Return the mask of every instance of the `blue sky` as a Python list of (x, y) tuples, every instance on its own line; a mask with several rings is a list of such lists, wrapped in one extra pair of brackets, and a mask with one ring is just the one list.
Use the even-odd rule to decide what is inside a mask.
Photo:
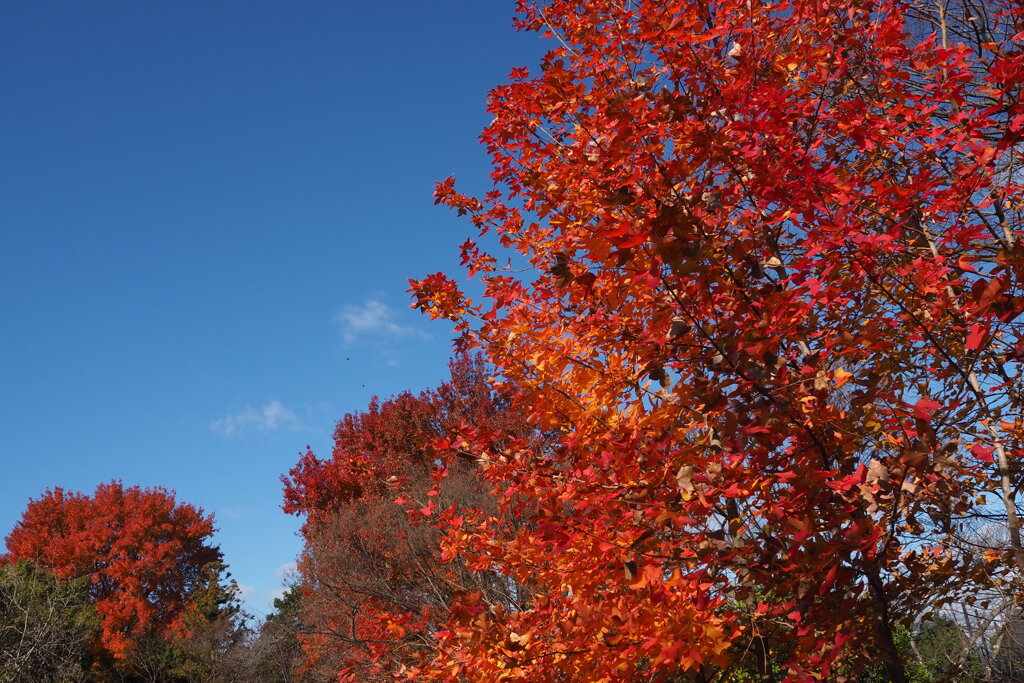
[(458, 273), (457, 246), (472, 232), (469, 223), (432, 204), (432, 183), (454, 173), (473, 192), (487, 189), (488, 160), (476, 137), (487, 122), (484, 95), (516, 66), (533, 64), (545, 46), (536, 37), (511, 30), (512, 0), (398, 0), (394, 2), (60, 2), (6, 3), (0, 11), (0, 430), (4, 475), (0, 480), (0, 528), (5, 536), (29, 500), (53, 485), (86, 492), (109, 479), (176, 490), (180, 498), (216, 514), (219, 541), (252, 609), (263, 612), (300, 547), (297, 521), (280, 512), (280, 479), (308, 443), (319, 455), (329, 454), (333, 423), (344, 414), (364, 407), (371, 396), (430, 386), (444, 378), (450, 347), (448, 329), (409, 310), (406, 279), (441, 270)]

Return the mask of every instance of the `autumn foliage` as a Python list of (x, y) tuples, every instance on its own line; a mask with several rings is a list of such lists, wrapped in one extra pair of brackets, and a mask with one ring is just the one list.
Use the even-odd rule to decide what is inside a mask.
[(30, 501), (21, 519), (5, 540), (8, 551), (2, 561), (28, 560), (63, 580), (84, 578), (88, 583), (88, 595), (101, 619), (101, 647), (123, 664), (143, 639), (164, 636), (186, 612), (194, 590), (208, 584), (210, 567), (220, 568), (221, 552), (209, 542), (214, 530), (212, 518), (191, 505), (177, 502), (171, 492), (158, 488), (127, 487), (116, 481), (99, 485), (91, 496), (55, 488)]
[[(1019, 151), (1024, 128), (1024, 24), (1020, 7), (1010, 2), (929, 6), (885, 0), (701, 1), (522, 0), (518, 27), (554, 38), (538, 70), (519, 69), (491, 93), (485, 143), (493, 159), (495, 189), (482, 199), (459, 194), (450, 179), (437, 185), (437, 201), (469, 217), (485, 238), (462, 246), (468, 274), (483, 281), (484, 298), (473, 302), (442, 273), (412, 283), (419, 308), (457, 322), (462, 349), (479, 348), (515, 390), (516, 405), (537, 428), (561, 435), (557, 449), (494, 449), (484, 441), (464, 445), (499, 498), (498, 513), (486, 520), (437, 516), (448, 555), (531, 586), (532, 599), (519, 610), (488, 604), (436, 631), (433, 653), (411, 676), (444, 680), (666, 680), (686, 675), (710, 681), (744, 670), (761, 679), (813, 680), (879, 663), (892, 681), (907, 680), (893, 631), (969, 593), (1014, 584), (1024, 565), (1016, 497), (1021, 485), (1024, 276)], [(1002, 540), (967, 553), (962, 549), (974, 519), (997, 520)], [(523, 499), (536, 504), (534, 521), (504, 539), (497, 530)]]
[[(463, 243), (461, 256), (474, 291), (441, 272), (410, 283), (417, 308), (455, 324), (458, 335), (450, 380), (435, 389), (373, 402), (338, 422), (329, 458), (306, 452), (284, 480), (284, 511), (303, 517), (298, 577), (265, 629), (270, 656), (257, 669), (300, 680), (611, 681), (1017, 680), (1024, 636), (1024, 557), (1018, 497), (1024, 486), (1024, 275), (1022, 155), (1024, 148), (1024, 9), (1012, 0), (778, 0), (519, 0), (517, 27), (551, 39), (538, 69), (518, 68), (489, 95), (492, 122), (481, 137), (493, 161), (493, 189), (481, 198), (461, 194), (451, 178), (436, 185), (436, 201), (470, 220), (480, 235)], [(126, 488), (114, 481), (89, 496), (54, 489), (31, 503), (7, 541), (8, 584), (44, 586), (83, 577), (102, 622), (102, 647), (124, 661), (149, 636), (199, 631), (202, 658), (239, 639), (212, 535), (212, 519), (161, 489)], [(72, 605), (80, 582), (62, 586)], [(81, 635), (58, 620), (65, 641)], [(938, 652), (933, 670), (921, 651)]]
[(531, 430), (488, 385), (483, 363), (462, 356), (451, 363), (451, 378), (439, 387), (416, 395), (406, 392), (385, 401), (374, 399), (366, 411), (347, 415), (337, 424), (333, 454), (324, 461), (307, 452), (285, 481), (285, 511), (305, 516), (302, 532), (306, 544), (298, 564), (302, 592), (298, 611), (306, 632), (299, 636), (305, 655), (302, 671), (332, 678), (340, 670), (347, 681), (386, 680), (433, 653), (433, 635), (470, 595), (493, 604), (511, 604), (518, 597), (517, 587), (491, 571), (470, 571), (463, 562), (442, 560), (442, 530), (430, 522), (435, 514), (493, 515), (497, 508), (489, 489), (476, 474), (476, 464), (437, 446), (464, 428), (486, 435), (494, 442), (528, 437)]

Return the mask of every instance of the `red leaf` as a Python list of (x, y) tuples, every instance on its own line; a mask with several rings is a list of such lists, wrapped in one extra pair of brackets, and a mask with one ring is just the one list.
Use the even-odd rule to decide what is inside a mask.
[(965, 348), (968, 350), (975, 350), (979, 348), (988, 331), (988, 326), (981, 324), (974, 324), (971, 327), (966, 340)]
[(981, 444), (976, 444), (971, 448), (971, 453), (977, 458), (982, 461), (990, 463), (994, 462), (993, 454), (994, 447)]
[(937, 402), (928, 398), (922, 398), (914, 405), (914, 416), (923, 420), (930, 420), (935, 412), (943, 406)]
[(819, 590), (819, 595), (823, 595), (830, 590), (835, 583), (840, 564), (834, 564), (827, 573), (823, 582)]

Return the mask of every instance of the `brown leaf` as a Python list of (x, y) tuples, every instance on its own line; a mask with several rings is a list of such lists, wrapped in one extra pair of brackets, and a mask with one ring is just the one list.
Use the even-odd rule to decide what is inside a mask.
[(827, 372), (823, 370), (820, 370), (816, 373), (813, 385), (815, 390), (823, 390), (829, 386), (829, 376)]
[(676, 480), (680, 491), (686, 494), (690, 494), (694, 491), (694, 487), (692, 483), (692, 477), (694, 469), (693, 465), (682, 465), (676, 473)]
[(889, 476), (888, 468), (878, 460), (872, 459), (869, 464), (868, 471), (865, 480), (868, 484), (875, 484), (880, 481), (887, 480)]

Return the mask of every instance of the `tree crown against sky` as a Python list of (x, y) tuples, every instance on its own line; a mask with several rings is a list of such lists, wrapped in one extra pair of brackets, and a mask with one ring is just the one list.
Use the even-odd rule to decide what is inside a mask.
[[(552, 48), (537, 70), (518, 69), (492, 93), (485, 143), (494, 163), (495, 189), (478, 200), (440, 182), (436, 199), (471, 219), (485, 236), (463, 246), (463, 261), (484, 291), (475, 301), (440, 273), (413, 284), (418, 307), (457, 324), (460, 349), (480, 348), (495, 370), (494, 385), (478, 370), (462, 388), (379, 401), (339, 422), (330, 459), (305, 454), (286, 482), (286, 507), (305, 516), (302, 580), (295, 593), (308, 630), (280, 640), (273, 662), (296, 641), (331, 675), (397, 675), (412, 679), (807, 680), (841, 674), (909, 679), (907, 635), (958, 643), (944, 673), (961, 675), (978, 663), (976, 644), (1012, 633), (1024, 557), (1017, 518), (1022, 456), (1020, 315), (1024, 308), (1018, 151), (1024, 126), (1021, 9), (1010, 3), (913, 4), (883, 0), (829, 2), (521, 0), (519, 27), (546, 35)], [(170, 549), (221, 559), (206, 542), (213, 524), (199, 509), (176, 504), (166, 492), (111, 483), (89, 497), (54, 488), (32, 503), (7, 546), (61, 577), (87, 576), (109, 651), (124, 659), (147, 634), (204, 613), (153, 599), (202, 594), (205, 606), (220, 605), (219, 564), (207, 561), (157, 589)], [(300, 423), (279, 401), (208, 423), (227, 439), (239, 425)], [(410, 335), (376, 304), (340, 310), (345, 341), (357, 329)], [(946, 628), (950, 604), (1006, 617), (975, 629)], [(162, 521), (185, 507), (183, 537), (167, 543)]]
[[(479, 670), (540, 678), (602, 670), (612, 679), (683, 673), (712, 677), (744, 662), (766, 679), (781, 665), (793, 681), (875, 659), (893, 680), (907, 680), (894, 630), (967, 594), (1011, 585), (1024, 567), (1017, 505), (1022, 437), (1020, 378), (1024, 271), (1018, 150), (1024, 126), (1021, 9), (1012, 3), (936, 5), (894, 2), (635, 2), (556, 0), (520, 3), (520, 27), (549, 35), (555, 43), (536, 73), (522, 68), (490, 95), (492, 122), (482, 137), (493, 158), (495, 189), (480, 199), (458, 193), (451, 179), (440, 183), (436, 195), (519, 259), (526, 270), (503, 269), (504, 254), (470, 240), (462, 248), (468, 272), (482, 281), (485, 294), (474, 303), (441, 273), (413, 283), (420, 309), (457, 322), (461, 348), (479, 348), (519, 392), (519, 405), (537, 425), (563, 434), (555, 453), (476, 451), (486, 476), (508, 496), (537, 500), (541, 521), (502, 543), (485, 523), (451, 527), (457, 549), (536, 588), (532, 607), (452, 627), (431, 673)], [(967, 551), (977, 525), (994, 521), (1005, 533), (982, 552)]]
[(445, 556), (442, 546), (443, 530), (430, 521), (434, 511), (450, 514), (488, 516), (496, 513), (495, 496), (477, 474), (475, 464), (451, 451), (446, 444), (467, 429), (484, 433), (496, 444), (538, 438), (533, 429), (488, 382), (488, 368), (477, 358), (462, 356), (450, 362), (450, 380), (416, 395), (406, 392), (386, 400), (373, 399), (366, 411), (345, 415), (335, 429), (335, 447), (330, 458), (322, 460), (308, 452), (285, 479), (285, 510), (304, 517), (302, 532), (305, 545), (298, 562), (298, 582), (293, 592), (303, 651), (301, 672), (326, 676), (342, 671), (343, 681), (391, 680), (432, 652), (433, 634), (447, 624), (467, 593), (496, 604), (514, 604), (520, 591), (499, 574)]
[(20, 521), (6, 538), (8, 553), (2, 557), (4, 562), (27, 560), (65, 580), (83, 579), (102, 624), (101, 640), (103, 648), (120, 661), (129, 660), (137, 643), (151, 637), (161, 638), (190, 608), (194, 591), (208, 585), (210, 569), (220, 575), (222, 551), (210, 543), (214, 530), (212, 518), (190, 504), (177, 502), (173, 494), (161, 488), (127, 487), (116, 481), (99, 485), (91, 496), (55, 488), (30, 501)]

